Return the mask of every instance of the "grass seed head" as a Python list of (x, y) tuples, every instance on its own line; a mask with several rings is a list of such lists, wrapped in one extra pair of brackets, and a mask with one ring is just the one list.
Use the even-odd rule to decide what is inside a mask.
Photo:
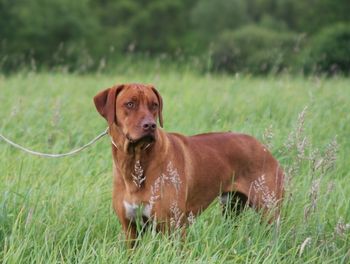
[(334, 229), (334, 234), (335, 238), (337, 236), (344, 237), (350, 228), (350, 223), (345, 223), (344, 219), (341, 217), (340, 217)]

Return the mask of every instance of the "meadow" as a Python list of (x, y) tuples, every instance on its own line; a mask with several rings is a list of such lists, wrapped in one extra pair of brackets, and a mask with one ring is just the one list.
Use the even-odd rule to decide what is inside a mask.
[(18, 143), (39, 151), (56, 153), (68, 151), (84, 144), (106, 128), (106, 123), (95, 110), (92, 99), (97, 92), (116, 83), (132, 82), (153, 83), (162, 94), (164, 102), (164, 126), (167, 131), (175, 131), (188, 135), (211, 131), (236, 131), (253, 135), (267, 145), (283, 166), (287, 176), (285, 197), (280, 221), (271, 225), (261, 222), (259, 214), (247, 208), (239, 217), (222, 218), (220, 206), (216, 200), (188, 229), (186, 240), (182, 242), (177, 235), (168, 236), (147, 232), (135, 250), (127, 250), (120, 225), (111, 207), (112, 175), (112, 165), (110, 143), (107, 136), (87, 150), (75, 156), (58, 159), (37, 158), (15, 149), (0, 140), (0, 262), (7, 263), (350, 263), (350, 166), (349, 162), (350, 104), (350, 80), (345, 78), (302, 77), (285, 75), (263, 78), (239, 75), (230, 76), (226, 75), (196, 74), (189, 69), (164, 71), (154, 68), (146, 70), (133, 69), (100, 74), (35, 73), (30, 71), (0, 77), (0, 132)]

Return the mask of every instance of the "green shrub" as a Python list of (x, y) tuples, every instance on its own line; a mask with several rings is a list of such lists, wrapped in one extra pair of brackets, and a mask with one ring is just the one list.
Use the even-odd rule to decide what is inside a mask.
[(240, 27), (250, 21), (248, 13), (248, 4), (246, 0), (202, 0), (198, 1), (191, 12), (191, 20), (196, 32), (200, 35), (201, 39), (205, 40), (206, 42), (211, 41), (213, 37), (215, 37), (223, 30), (234, 30)]
[(330, 74), (339, 73), (350, 74), (350, 24), (335, 24), (325, 28), (313, 37), (303, 55), (302, 62), (307, 73), (314, 72), (318, 73), (323, 72)]
[(291, 33), (285, 32), (279, 32), (269, 29), (256, 26), (246, 26), (234, 31), (226, 31), (221, 34), (214, 46), (212, 56), (212, 66), (214, 70), (232, 72), (248, 72), (258, 74), (268, 73), (272, 71), (277, 72), (289, 66), (297, 43), (297, 36)]

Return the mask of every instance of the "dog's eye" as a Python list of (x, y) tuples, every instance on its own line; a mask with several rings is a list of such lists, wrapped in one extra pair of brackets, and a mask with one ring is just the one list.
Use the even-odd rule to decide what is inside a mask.
[(126, 107), (130, 109), (134, 108), (135, 104), (134, 102), (127, 102), (125, 105)]
[(153, 102), (151, 106), (152, 111), (153, 110), (156, 110), (158, 108), (158, 104), (154, 102)]

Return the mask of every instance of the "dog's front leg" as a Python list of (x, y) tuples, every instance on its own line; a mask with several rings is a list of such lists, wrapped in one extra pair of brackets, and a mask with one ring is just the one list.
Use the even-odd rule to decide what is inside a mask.
[(122, 226), (126, 239), (127, 245), (129, 248), (133, 248), (135, 246), (137, 237), (137, 229), (136, 224), (132, 222), (128, 219), (124, 218), (125, 219), (120, 219)]
[(125, 209), (123, 205), (122, 200), (120, 197), (114, 196), (113, 203), (113, 207), (116, 214), (117, 215), (120, 222), (126, 238), (128, 248), (129, 247), (130, 248), (134, 247), (137, 237), (137, 229), (136, 225), (132, 220), (132, 219), (127, 218), (126, 215)]

